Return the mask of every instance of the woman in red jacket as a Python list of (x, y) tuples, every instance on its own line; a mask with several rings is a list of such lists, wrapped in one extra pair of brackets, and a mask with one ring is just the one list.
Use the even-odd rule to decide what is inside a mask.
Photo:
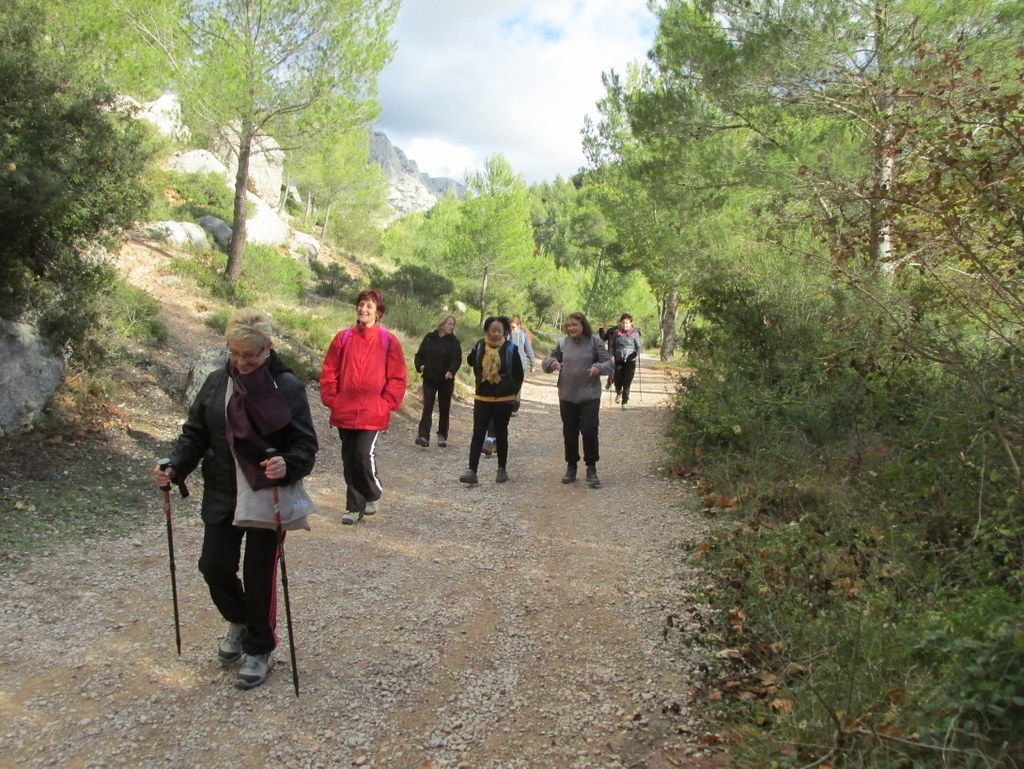
[(357, 324), (338, 332), (331, 343), (323, 363), (320, 380), (322, 403), (330, 409), (330, 425), (338, 428), (341, 441), (346, 494), (346, 514), (341, 518), (344, 524), (355, 524), (365, 515), (376, 514), (382, 493), (382, 485), (377, 475), (375, 449), (380, 432), (388, 428), (391, 413), (399, 407), (405, 395), (407, 376), (404, 354), (397, 337), (378, 323), (387, 310), (382, 295), (376, 288), (361, 291), (357, 299)]

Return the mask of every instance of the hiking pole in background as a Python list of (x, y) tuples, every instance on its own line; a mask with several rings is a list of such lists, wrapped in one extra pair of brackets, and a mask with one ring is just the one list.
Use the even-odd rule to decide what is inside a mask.
[(643, 392), (641, 370), (641, 362), (639, 354), (637, 354), (636, 363), (637, 384), (638, 386), (640, 398), (640, 402), (643, 403)]
[[(171, 504), (171, 487), (169, 483), (159, 488), (163, 491), (166, 527), (172, 595), (177, 653), (181, 656), (181, 642), (179, 612), (176, 584), (176, 569), (174, 553)], [(168, 458), (158, 460), (158, 465), (162, 471), (166, 473), (171, 464)], [(181, 485), (182, 495), (186, 496), (185, 486)]]
[[(286, 621), (289, 639), (289, 645), (293, 685), (296, 697), (299, 698), (299, 680), (291, 610), (290, 605), (289, 587), (284, 546), (285, 533), (282, 526), (278, 486), (276, 479), (271, 487), (277, 535), (278, 539), (278, 555), (281, 572), (281, 578), (285, 605)], [(277, 450), (269, 447), (266, 452), (269, 459), (277, 455)]]

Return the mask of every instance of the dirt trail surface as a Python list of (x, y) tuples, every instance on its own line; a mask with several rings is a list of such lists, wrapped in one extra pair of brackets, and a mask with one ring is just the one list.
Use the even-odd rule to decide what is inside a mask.
[[(319, 506), (312, 531), (289, 534), (286, 550), (302, 696), (293, 694), (283, 601), (279, 602), (277, 666), (264, 686), (248, 692), (233, 688), (234, 670), (215, 661), (216, 640), (225, 631), (195, 567), (201, 539), (198, 474), (190, 501), (173, 500), (183, 654), (176, 655), (162, 499), (154, 487), (137, 502), (151, 513), (146, 524), (122, 537), (92, 541), (43, 555), (0, 577), (0, 767), (367, 767), (409, 769), (460, 767), (706, 767), (723, 765), (700, 720), (707, 650), (700, 647), (704, 584), (690, 557), (704, 530), (691, 489), (664, 471), (662, 448), (670, 381), (646, 367), (633, 403), (623, 411), (606, 396), (601, 416), (601, 490), (558, 482), (564, 469), (554, 376), (529, 374), (521, 413), (511, 422), (509, 483), (495, 485), (496, 459), (481, 459), (480, 487), (468, 488), (456, 480), (466, 466), (471, 406), (457, 402), (448, 449), (414, 447), (415, 425), (409, 413), (398, 414), (377, 452), (385, 490), (380, 512), (354, 526), (343, 526), (344, 492), (338, 440), (313, 389), (309, 390), (322, 447), (308, 487)], [(137, 407), (116, 472), (147, 478), (155, 455), (175, 434), (184, 412), (169, 402)], [(171, 308), (182, 331), (189, 312)]]

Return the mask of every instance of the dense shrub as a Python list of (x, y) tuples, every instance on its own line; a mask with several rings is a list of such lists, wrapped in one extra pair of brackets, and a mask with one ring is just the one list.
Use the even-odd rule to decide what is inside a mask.
[(131, 224), (148, 207), (148, 196), (140, 180), (150, 157), (142, 125), (111, 108), (112, 95), (75, 84), (71, 63), (59, 60), (46, 40), (45, 11), (34, 4), (13, 1), (0, 7), (0, 28), (5, 32), (0, 52), (0, 169), (0, 232), (0, 312), (12, 320), (26, 315), (36, 319), (53, 344), (72, 353), (95, 319), (94, 297), (109, 279), (102, 260), (92, 246), (112, 242), (109, 238)]

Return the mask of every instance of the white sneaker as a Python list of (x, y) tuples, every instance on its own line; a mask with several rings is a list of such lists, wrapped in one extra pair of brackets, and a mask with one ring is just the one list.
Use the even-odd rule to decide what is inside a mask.
[(220, 642), (218, 648), (218, 657), (223, 664), (229, 664), (235, 662), (242, 656), (243, 642), (247, 634), (247, 629), (244, 624), (236, 623), (230, 623), (228, 631), (226, 635)]
[(366, 501), (364, 509), (364, 515), (368, 516), (373, 515), (378, 512), (378, 504), (379, 500), (377, 501)]
[(242, 666), (239, 670), (235, 683), (236, 687), (243, 689), (249, 689), (257, 687), (264, 683), (269, 673), (274, 667), (275, 663), (272, 652), (267, 654), (257, 655), (244, 654)]

